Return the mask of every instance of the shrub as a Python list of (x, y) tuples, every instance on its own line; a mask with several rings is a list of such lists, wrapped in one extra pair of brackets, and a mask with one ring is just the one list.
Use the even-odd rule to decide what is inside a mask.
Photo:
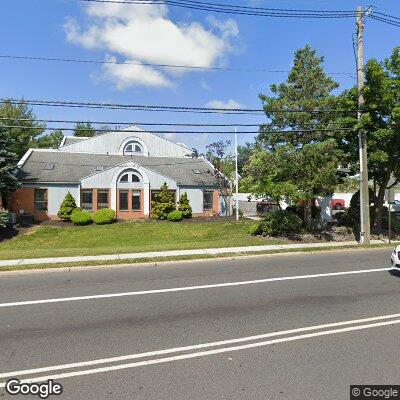
[(173, 195), (169, 189), (166, 181), (161, 188), (161, 190), (156, 199), (157, 200), (150, 203), (152, 204), (151, 217), (157, 219), (166, 219), (169, 213), (175, 210), (175, 207)]
[(88, 212), (89, 211), (76, 209), (72, 213), (70, 217), (70, 221), (75, 225), (79, 225), (79, 226), (83, 225), (87, 225), (91, 223), (92, 221), (92, 217), (90, 213)]
[(0, 227), (6, 227), (9, 221), (9, 216), (7, 211), (0, 211)]
[(183, 213), (182, 212), (178, 210), (174, 210), (167, 215), (167, 219), (170, 221), (174, 222), (178, 222), (182, 221), (183, 217)]
[(182, 212), (183, 216), (183, 218), (191, 218), (192, 216), (192, 209), (186, 192), (180, 196), (178, 210)]
[[(238, 210), (239, 218), (242, 218), (243, 216), (243, 211), (240, 209)], [(236, 207), (234, 206), (232, 210), (232, 215), (236, 217)]]
[(258, 222), (251, 225), (249, 231), (250, 235), (254, 236), (259, 235), (261, 235), (263, 232), (262, 222)]
[(77, 206), (74, 197), (70, 194), (72, 193), (68, 192), (60, 206), (60, 208), (57, 214), (60, 219), (64, 221), (70, 221), (71, 215), (73, 211), (77, 209)]
[(254, 235), (263, 234), (274, 236), (278, 236), (289, 233), (294, 233), (300, 231), (302, 224), (302, 220), (297, 215), (287, 211), (278, 210), (280, 211), (272, 211), (267, 214), (264, 219), (257, 224), (255, 224), (249, 229), (251, 230), (250, 234)]
[(105, 209), (98, 210), (98, 211), (94, 213), (93, 218), (93, 220), (95, 223), (100, 225), (109, 224), (115, 221), (116, 217), (116, 214), (114, 210), (105, 208)]

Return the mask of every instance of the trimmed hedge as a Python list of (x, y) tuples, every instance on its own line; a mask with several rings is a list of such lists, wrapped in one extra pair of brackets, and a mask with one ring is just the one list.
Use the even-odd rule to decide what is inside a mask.
[(89, 212), (85, 210), (80, 210), (78, 209), (73, 211), (70, 217), (71, 222), (75, 225), (81, 226), (90, 224), (92, 221), (92, 216)]
[(174, 210), (167, 215), (167, 219), (172, 222), (179, 222), (183, 220), (183, 214), (182, 212), (178, 210)]
[(97, 224), (99, 225), (110, 224), (115, 221), (116, 217), (116, 214), (114, 210), (105, 208), (105, 209), (98, 210), (98, 211), (93, 214), (93, 221)]
[(267, 214), (263, 220), (258, 223), (253, 225), (250, 229), (250, 234), (255, 235), (259, 235), (261, 234), (273, 236), (280, 236), (285, 234), (299, 232), (302, 226), (302, 220), (297, 215), (287, 211), (278, 210), (280, 211), (272, 211)]

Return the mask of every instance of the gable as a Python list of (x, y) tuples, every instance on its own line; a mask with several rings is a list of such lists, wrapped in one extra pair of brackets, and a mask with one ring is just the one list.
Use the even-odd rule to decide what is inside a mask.
[(63, 152), (75, 152), (104, 154), (117, 155), (123, 155), (124, 145), (131, 141), (136, 141), (142, 145), (143, 149), (143, 155), (153, 157), (186, 157), (191, 155), (191, 150), (181, 145), (175, 143), (164, 138), (141, 129), (134, 126), (124, 131), (110, 132), (61, 147)]

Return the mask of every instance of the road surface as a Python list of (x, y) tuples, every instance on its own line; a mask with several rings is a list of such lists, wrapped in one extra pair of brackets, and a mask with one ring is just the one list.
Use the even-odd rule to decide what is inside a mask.
[(59, 399), (160, 399), (164, 400), (211, 399), (319, 399), (348, 399), (350, 384), (399, 384), (400, 334), (400, 276), (389, 270), (390, 249), (351, 250), (309, 254), (286, 255), (165, 264), (157, 266), (134, 266), (64, 271), (4, 273), (0, 274), (0, 398), (39, 398), (27, 396), (11, 396), (5, 392), (4, 383), (13, 377), (33, 382), (53, 379), (63, 385), (63, 393)]

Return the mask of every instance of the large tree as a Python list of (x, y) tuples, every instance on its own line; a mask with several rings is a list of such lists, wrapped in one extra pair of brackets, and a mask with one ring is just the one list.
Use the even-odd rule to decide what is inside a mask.
[(247, 168), (246, 186), (252, 188), (255, 194), (272, 196), (277, 200), (284, 198), (292, 204), (304, 200), (304, 215), (307, 228), (311, 228), (311, 204), (314, 197), (332, 194), (340, 178), (338, 167), (340, 160), (340, 152), (333, 138), (335, 134), (334, 123), (336, 115), (333, 110), (338, 102), (332, 92), (339, 85), (324, 73), (323, 66), (323, 59), (308, 45), (295, 52), (294, 64), (286, 82), (270, 87), (272, 96), (260, 95), (268, 122), (262, 125), (257, 140), (257, 149), (254, 153)]
[[(394, 49), (390, 57), (381, 62), (374, 59), (369, 60), (366, 65), (365, 104), (360, 122), (358, 124), (356, 113), (343, 118), (342, 123), (354, 128), (364, 129), (366, 133), (368, 146), (368, 166), (369, 178), (373, 184), (373, 199), (375, 215), (374, 226), (379, 231), (382, 227), (382, 214), (384, 202), (385, 189), (390, 185), (394, 186), (400, 182), (400, 47)], [(358, 138), (356, 130), (343, 133), (339, 142), (353, 168), (355, 173), (358, 169)], [(357, 109), (358, 90), (353, 88), (340, 95), (341, 108)]]
[(92, 137), (96, 136), (96, 129), (92, 126), (90, 122), (85, 122), (87, 123), (81, 122), (79, 122), (75, 125), (73, 134), (77, 137)]
[(7, 206), (7, 200), (9, 193), (15, 190), (19, 187), (19, 182), (16, 176), (16, 165), (18, 157), (13, 150), (12, 140), (9, 135), (7, 129), (3, 127), (4, 123), (0, 122), (0, 195), (3, 205)]
[(16, 154), (18, 158), (22, 157), (27, 150), (31, 147), (35, 147), (35, 142), (43, 133), (45, 129), (44, 125), (37, 122), (32, 110), (21, 99), (21, 103), (16, 104), (10, 101), (5, 101), (0, 104), (0, 121), (3, 127), (3, 130), (10, 140), (11, 142), (11, 146), (10, 151)]
[(62, 131), (57, 129), (57, 130), (52, 131), (51, 133), (45, 134), (36, 139), (34, 143), (33, 147), (38, 148), (42, 148), (55, 149), (59, 148), (63, 138), (64, 138)]

